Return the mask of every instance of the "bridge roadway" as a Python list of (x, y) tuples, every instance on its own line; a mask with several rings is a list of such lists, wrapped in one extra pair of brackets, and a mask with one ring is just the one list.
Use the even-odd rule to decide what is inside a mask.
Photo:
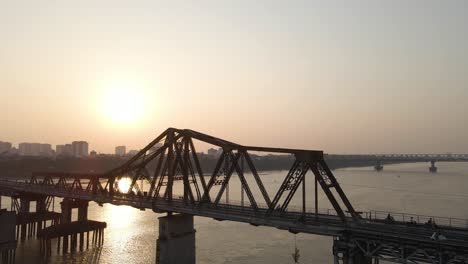
[[(351, 218), (345, 224), (333, 211), (323, 212), (318, 214), (312, 213), (303, 214), (300, 210), (295, 211), (275, 212), (266, 217), (266, 209), (253, 210), (252, 208), (229, 204), (220, 204), (216, 205), (199, 203), (192, 204), (180, 199), (174, 199), (170, 201), (163, 199), (150, 199), (144, 196), (118, 194), (110, 195), (94, 194), (89, 191), (75, 191), (71, 192), (45, 185), (34, 185), (24, 182), (19, 182), (4, 180), (0, 180), (0, 189), (2, 193), (24, 192), (59, 197), (93, 201), (101, 205), (107, 203), (118, 205), (125, 205), (140, 209), (150, 209), (157, 213), (172, 212), (212, 218), (220, 221), (224, 220), (248, 223), (255, 226), (264, 226), (273, 227), (295, 233), (304, 233), (336, 237), (342, 236), (347, 233), (352, 233), (353, 239), (374, 237), (375, 241), (386, 241), (387, 245), (393, 241), (395, 246), (403, 241), (405, 245), (412, 245), (419, 248), (423, 245), (427, 248), (457, 250), (468, 252), (468, 220), (464, 220), (457, 226), (451, 226), (438, 223), (437, 230), (448, 239), (437, 241), (430, 238), (435, 232), (433, 226), (421, 223), (415, 224), (397, 220), (389, 222), (382, 215), (375, 217), (368, 213), (364, 214), (361, 220), (354, 223)], [(389, 246), (381, 248), (380, 254), (396, 255)], [(413, 263), (424, 263), (426, 253), (420, 253), (420, 262)], [(442, 263), (468, 263), (455, 261)], [(414, 254), (417, 260), (417, 254)]]

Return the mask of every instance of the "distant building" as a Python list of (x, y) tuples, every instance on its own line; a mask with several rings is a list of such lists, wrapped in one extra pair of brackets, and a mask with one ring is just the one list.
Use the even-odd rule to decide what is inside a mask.
[(88, 150), (89, 144), (85, 141), (73, 141), (72, 144), (73, 156), (78, 157), (84, 157), (88, 156)]
[(214, 149), (215, 148), (210, 148), (209, 150), (208, 148), (207, 155), (215, 157), (218, 156), (218, 150)]
[(63, 145), (56, 145), (56, 155), (65, 156), (72, 156), (73, 154), (73, 149), (71, 144), (67, 144)]
[(51, 144), (40, 144), (39, 150), (40, 150), (39, 152), (41, 156), (49, 156), (53, 155), (53, 152)]
[(25, 156), (35, 156), (39, 155), (39, 144), (29, 143), (19, 143), (18, 147), (19, 153), (20, 155)]
[(90, 157), (97, 157), (97, 152), (94, 150), (93, 149), (90, 153)]
[(120, 156), (124, 156), (126, 153), (126, 146), (118, 146), (116, 147), (115, 148), (115, 155)]
[(12, 148), (12, 144), (10, 142), (6, 142), (0, 141), (0, 154), (10, 152)]
[(49, 156), (53, 154), (53, 152), (50, 144), (30, 143), (20, 143), (19, 146), (18, 150), (20, 155), (27, 156)]
[(18, 149), (14, 147), (12, 147), (9, 151), (4, 154), (7, 155), (18, 155), (19, 153)]

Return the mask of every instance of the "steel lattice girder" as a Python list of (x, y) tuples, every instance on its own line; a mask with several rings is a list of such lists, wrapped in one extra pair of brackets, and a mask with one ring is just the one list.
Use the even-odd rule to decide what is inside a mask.
[[(215, 206), (219, 201), (233, 173), (237, 173), (241, 182), (242, 189), (247, 195), (252, 208), (258, 209), (257, 200), (244, 176), (243, 168), (239, 165), (241, 160), (245, 161), (266, 204), (267, 215), (273, 211), (283, 197), (285, 202), (280, 206), (280, 211), (285, 211), (301, 183), (305, 181), (306, 173), (310, 170), (314, 173), (314, 178), (319, 184), (342, 221), (347, 221), (345, 210), (354, 219), (360, 218), (357, 214), (330, 170), (324, 160), (322, 151), (248, 146), (241, 145), (188, 129), (169, 128), (124, 164), (106, 173), (100, 174), (38, 173), (31, 178), (31, 183), (53, 185), (61, 189), (66, 188), (70, 191), (91, 191), (95, 194), (114, 195), (117, 181), (124, 176), (132, 178), (130, 190), (137, 189), (137, 194), (141, 196), (143, 190), (138, 187), (137, 180), (142, 179), (146, 180), (150, 186), (147, 198), (152, 199), (159, 197), (164, 197), (169, 200), (173, 200), (173, 188), (174, 180), (183, 180), (184, 200), (190, 202), (211, 203)], [(293, 155), (295, 159), (293, 166), (285, 178), (283, 183), (271, 200), (250, 156), (248, 151), (275, 153), (284, 153)], [(197, 140), (220, 147), (223, 151), (208, 182), (204, 180), (203, 172), (198, 159), (193, 140)], [(217, 181), (221, 168), (224, 164), (228, 169), (224, 181), (218, 193), (213, 196), (216, 200), (212, 200), (210, 192)], [(155, 161), (156, 167), (153, 172), (148, 172), (147, 166), (151, 161)], [(303, 188), (303, 203), (305, 204), (306, 194)], [(160, 148), (154, 149), (158, 144), (162, 144)], [(338, 195), (333, 194), (333, 189)], [(164, 194), (160, 193), (164, 188)]]
[(395, 238), (387, 237), (380, 235), (379, 238), (371, 235), (367, 236), (363, 234), (355, 235), (350, 231), (348, 235), (334, 240), (334, 255), (340, 254), (350, 256), (359, 254), (365, 257), (375, 259), (379, 259), (391, 262), (400, 263), (411, 263), (418, 264), (422, 263), (445, 264), (457, 264), (468, 263), (468, 247), (460, 247), (441, 244), (434, 242), (421, 242)]

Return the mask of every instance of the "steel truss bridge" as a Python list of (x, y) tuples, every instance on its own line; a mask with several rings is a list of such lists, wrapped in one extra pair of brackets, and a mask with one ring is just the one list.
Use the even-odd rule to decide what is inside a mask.
[[(150, 209), (156, 212), (179, 213), (247, 223), (278, 228), (295, 233), (307, 233), (334, 237), (333, 252), (336, 263), (377, 263), (382, 260), (398, 263), (429, 263), (448, 264), (468, 263), (468, 221), (463, 219), (441, 218), (380, 212), (359, 212), (354, 208), (326, 163), (322, 151), (244, 146), (188, 129), (169, 128), (133, 157), (121, 166), (103, 174), (51, 173), (53, 172), (34, 173), (28, 181), (0, 181), (1, 193), (24, 193), (66, 198), (119, 205), (127, 205), (142, 209)], [(294, 158), (292, 165), (277, 189), (266, 188), (250, 154), (259, 152), (291, 154)], [(220, 147), (222, 151), (213, 170), (208, 178), (202, 169), (195, 147), (194, 140)], [(234, 180), (240, 181), (241, 202), (231, 202), (222, 198), (228, 195), (229, 185)], [(322, 191), (334, 209), (325, 211), (318, 208), (318, 191)], [(306, 182), (315, 186), (311, 198), (306, 190)], [(120, 185), (125, 177), (129, 183), (128, 190), (123, 191)], [(312, 210), (306, 201), (314, 201)], [(447, 239), (439, 239), (439, 234), (443, 235)]]

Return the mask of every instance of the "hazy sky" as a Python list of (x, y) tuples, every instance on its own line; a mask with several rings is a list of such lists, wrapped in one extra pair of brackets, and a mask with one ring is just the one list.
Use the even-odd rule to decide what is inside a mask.
[(153, 1), (84, 0), (74, 1), (0, 0), (0, 140), (14, 142), (47, 142), (54, 145), (76, 140), (87, 140), (98, 152), (111, 152), (116, 145), (125, 144), (130, 148), (141, 148), (167, 127), (190, 128), (222, 137), (243, 144), (318, 149), (331, 153), (430, 153), (439, 152), (468, 153), (468, 1), (417, 0), (367, 1)]

